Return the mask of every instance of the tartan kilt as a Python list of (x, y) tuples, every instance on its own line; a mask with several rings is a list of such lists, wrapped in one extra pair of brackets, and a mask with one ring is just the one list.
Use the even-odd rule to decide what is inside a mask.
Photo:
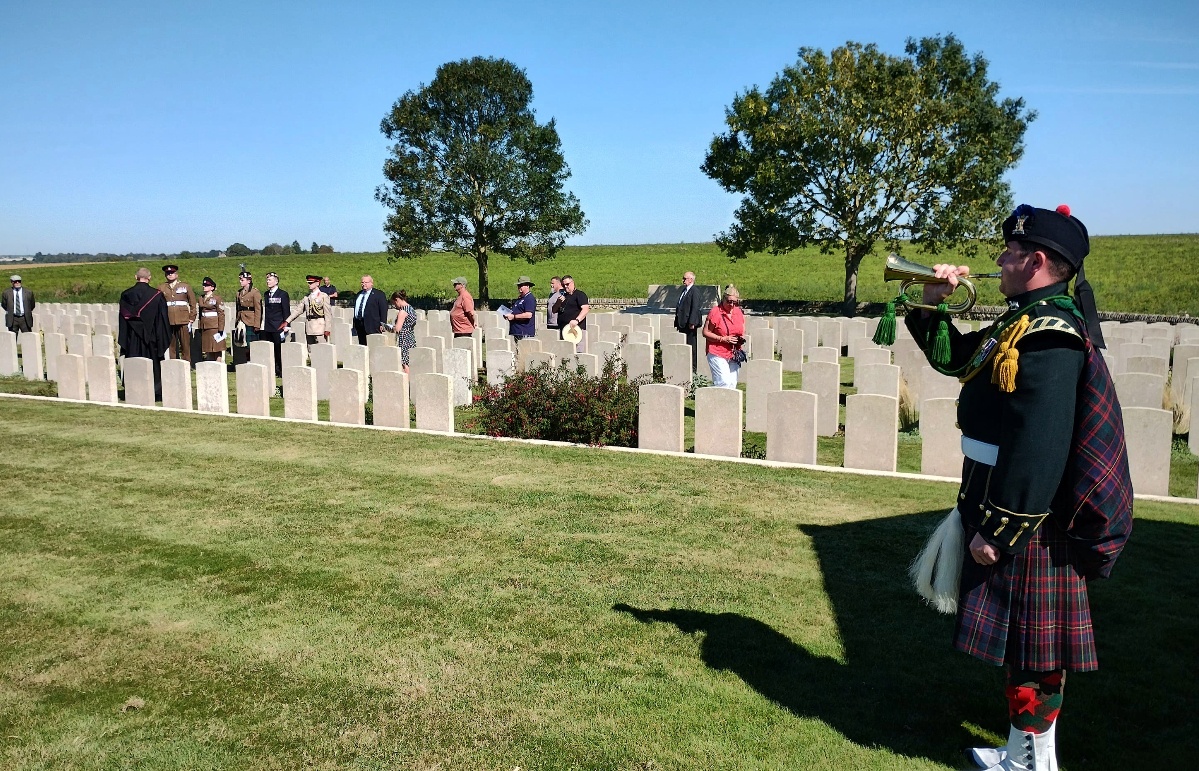
[[(1037, 672), (1061, 669), (1078, 672), (1096, 670), (1098, 665), (1086, 584), (1071, 560), (1069, 539), (1049, 518), (1023, 550), (1012, 555), (1002, 554), (995, 565), (983, 566), (975, 562), (968, 551), (964, 552), (954, 642), (955, 648), (988, 663)], [(968, 529), (965, 540), (967, 545), (974, 534)]]

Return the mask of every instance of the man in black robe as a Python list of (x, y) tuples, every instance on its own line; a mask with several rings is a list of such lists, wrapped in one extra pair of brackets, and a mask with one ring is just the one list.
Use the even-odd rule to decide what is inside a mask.
[(156, 401), (161, 399), (161, 377), (160, 362), (164, 359), (169, 343), (171, 330), (169, 325), (166, 301), (161, 292), (150, 286), (151, 272), (146, 268), (139, 268), (136, 274), (136, 283), (122, 293), (119, 304), (120, 312), (118, 342), (122, 355), (127, 358), (140, 357), (152, 360)]

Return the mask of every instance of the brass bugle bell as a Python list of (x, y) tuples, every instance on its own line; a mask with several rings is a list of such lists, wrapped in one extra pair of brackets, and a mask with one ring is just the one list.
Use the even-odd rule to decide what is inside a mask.
[[(947, 283), (944, 279), (937, 277), (932, 268), (902, 258), (893, 253), (887, 256), (884, 272), (884, 281), (902, 280), (900, 294), (904, 296), (911, 285)], [(960, 302), (948, 304), (947, 311), (952, 314), (964, 313), (972, 308), (977, 298), (977, 291), (971, 280), (985, 278), (1000, 278), (1001, 272), (972, 275), (968, 277), (958, 277), (959, 287), (965, 289), (967, 297)], [(919, 309), (936, 310), (936, 306), (904, 300), (904, 305), (910, 309)]]

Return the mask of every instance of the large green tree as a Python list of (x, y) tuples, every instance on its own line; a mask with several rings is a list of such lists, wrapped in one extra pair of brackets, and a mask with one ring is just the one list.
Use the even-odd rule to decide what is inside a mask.
[(531, 108), (532, 86), (524, 71), (504, 59), (478, 57), (440, 65), (432, 82), (399, 98), (381, 124), (381, 132), (393, 143), (383, 169), (386, 182), (376, 189), (376, 198), (390, 210), (385, 223), (389, 260), (416, 257), (435, 249), (473, 258), (478, 266), (478, 298), (488, 300), (488, 258), (493, 253), (533, 263), (554, 257), (569, 236), (583, 233), (587, 223), (576, 197), (562, 188), (571, 174), (562, 154), (554, 120), (539, 125)]
[(980, 55), (969, 56), (955, 36), (908, 40), (903, 58), (882, 53), (874, 46), (850, 42), (827, 55), (819, 49), (801, 48), (798, 63), (784, 69), (764, 92), (755, 87), (736, 97), (726, 112), (727, 133), (714, 137), (702, 169), (727, 190), (744, 195), (731, 226), (715, 240), (735, 260), (756, 252), (784, 253), (808, 245), (818, 245), (823, 253), (842, 252), (845, 266), (844, 298), (847, 314), (855, 310), (860, 262), (881, 243), (898, 252), (908, 242), (930, 253), (956, 245), (973, 254), (982, 239), (994, 239), (998, 224), (1011, 208), (1011, 194), (1003, 176), (1022, 157), (1024, 131), (1036, 114), (1026, 110), (1022, 99), (998, 99), (998, 85), (987, 78), (987, 61)]

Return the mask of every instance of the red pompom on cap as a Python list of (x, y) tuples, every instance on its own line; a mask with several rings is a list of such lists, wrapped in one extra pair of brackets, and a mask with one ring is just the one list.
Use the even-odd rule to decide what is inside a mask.
[(1071, 211), (1070, 207), (1066, 204), (1061, 204), (1056, 207), (1056, 211), (1064, 216), (1069, 217), (1071, 216)]

